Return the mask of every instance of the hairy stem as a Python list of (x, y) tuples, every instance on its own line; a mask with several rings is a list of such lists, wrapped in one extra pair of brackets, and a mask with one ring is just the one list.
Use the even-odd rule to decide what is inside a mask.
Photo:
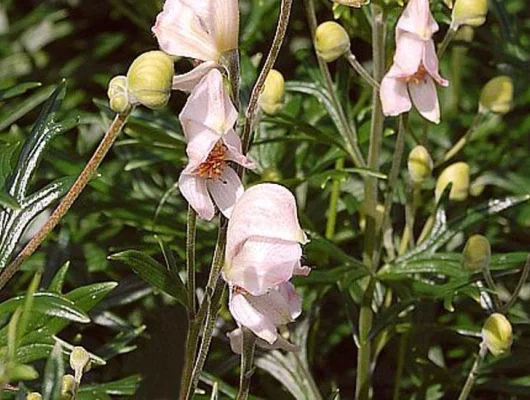
[[(316, 55), (321, 73), (324, 80), (324, 84), (339, 118), (340, 124), (337, 128), (344, 139), (348, 153), (356, 167), (365, 167), (366, 165), (364, 158), (358, 144), (357, 133), (347, 119), (338, 96), (334, 87), (332, 78), (327, 64), (317, 53)], [(315, 32), (317, 28), (317, 20), (313, 0), (305, 0), (305, 5), (311, 36), (314, 43), (315, 39)]]
[(443, 56), (449, 45), (455, 37), (458, 31), (459, 27), (459, 26), (452, 23), (451, 24), (443, 40), (439, 46), (438, 48), (437, 55), (440, 60), (442, 56)]
[(249, 394), (251, 378), (254, 370), (254, 354), (256, 341), (256, 337), (248, 328), (242, 327), (243, 335), (243, 347), (241, 355), (240, 381), (239, 386), (239, 390), (236, 399), (239, 400), (246, 400)]
[(480, 345), (479, 351), (476, 358), (471, 370), (470, 371), (464, 386), (457, 400), (466, 400), (471, 392), (472, 389), (478, 376), (478, 372), (480, 365), (484, 359), (487, 354), (488, 350), (485, 342), (483, 341)]
[(46, 238), (54, 229), (84, 189), (98, 167), (112, 146), (125, 123), (131, 111), (130, 110), (126, 113), (122, 114), (117, 114), (111, 125), (105, 134), (102, 140), (89, 161), (68, 192), (63, 198), (57, 207), (44, 225), (26, 245), (13, 261), (0, 275), (0, 291), (18, 270), (24, 261), (34, 253)]
[(187, 277), (188, 305), (189, 321), (191, 322), (195, 316), (196, 311), (195, 296), (195, 256), (196, 234), (196, 213), (190, 205), (188, 209), (186, 235), (186, 263)]
[(360, 76), (363, 80), (371, 86), (374, 90), (379, 91), (380, 85), (366, 70), (357, 59), (355, 55), (350, 51), (344, 55), (352, 67)]
[(398, 353), (398, 357), (394, 382), (393, 396), (393, 400), (400, 400), (400, 396), (401, 380), (403, 374), (405, 358), (407, 346), (407, 340), (409, 334), (405, 333), (401, 335), (399, 345)]
[(372, 327), (374, 314), (373, 313), (372, 306), (374, 291), (376, 282), (374, 278), (370, 278), (368, 285), (364, 294), (359, 316), (359, 344), (357, 364), (357, 373), (355, 399), (358, 400), (367, 400), (369, 397), (371, 389), (371, 357), (372, 345), (369, 336)]
[(526, 260), (524, 267), (519, 280), (516, 287), (511, 295), (509, 300), (502, 306), (500, 312), (503, 313), (507, 313), (516, 302), (520, 292), (522, 288), (526, 282), (530, 273), (530, 254)]
[[(341, 180), (342, 179), (338, 178), (333, 180), (330, 196), (328, 214), (325, 237), (330, 240), (334, 237), (335, 232), (337, 213), (338, 201), (340, 196)], [(344, 168), (344, 158), (338, 158), (335, 164), (335, 170), (338, 171)]]

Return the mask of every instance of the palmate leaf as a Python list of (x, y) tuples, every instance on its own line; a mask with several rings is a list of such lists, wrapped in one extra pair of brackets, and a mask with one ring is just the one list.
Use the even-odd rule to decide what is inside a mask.
[(58, 122), (57, 115), (65, 96), (67, 84), (63, 81), (50, 96), (43, 107), (31, 132), (20, 153), (16, 167), (11, 171), (11, 161), (17, 145), (8, 145), (0, 149), (0, 205), (3, 204), (5, 208), (0, 214), (0, 271), (5, 268), (22, 235), (30, 223), (37, 215), (63, 196), (67, 192), (74, 180), (72, 177), (61, 178), (49, 184), (42, 189), (32, 194), (28, 193), (29, 184), (44, 154), (46, 148), (55, 137), (69, 130), (78, 123), (77, 119)]

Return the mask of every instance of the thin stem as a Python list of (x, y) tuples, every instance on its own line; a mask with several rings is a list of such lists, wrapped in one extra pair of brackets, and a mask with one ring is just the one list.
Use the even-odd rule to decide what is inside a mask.
[[(340, 123), (337, 127), (346, 144), (347, 150), (355, 166), (360, 168), (367, 166), (358, 144), (357, 133), (348, 121), (334, 87), (333, 81), (327, 63), (316, 53), (317, 59), (322, 76), (324, 80), (324, 84), (339, 118)], [(311, 35), (314, 43), (315, 41), (315, 32), (317, 28), (317, 20), (313, 0), (305, 0), (306, 10)]]
[(196, 213), (190, 205), (188, 209), (186, 235), (186, 268), (187, 272), (188, 310), (190, 325), (195, 316), (196, 311), (195, 292), (195, 259), (196, 225)]
[(399, 256), (403, 255), (406, 251), (409, 244), (412, 248), (414, 245), (414, 234), (413, 236), (416, 213), (419, 205), (421, 188), (420, 185), (411, 182), (413, 187), (409, 188), (408, 193), (409, 191), (405, 213), (406, 213), (405, 218), (406, 218), (405, 227), (401, 240), (398, 255)]
[(45, 239), (53, 230), (63, 217), (84, 189), (98, 167), (112, 146), (121, 130), (125, 124), (131, 110), (123, 114), (117, 114), (111, 125), (108, 129), (98, 147), (68, 192), (63, 198), (45, 224), (26, 245), (9, 266), (7, 266), (0, 276), (0, 291), (10, 279), (18, 270), (24, 261), (34, 253)]
[(471, 370), (470, 371), (464, 386), (457, 400), (466, 400), (471, 392), (472, 389), (478, 376), (478, 372), (480, 365), (484, 359), (487, 354), (488, 350), (485, 342), (483, 341), (480, 345), (479, 351)]
[(280, 10), (279, 18), (275, 34), (272, 45), (261, 71), (253, 88), (245, 114), (246, 119), (243, 127), (242, 144), (243, 153), (246, 154), (249, 150), (251, 138), (259, 103), (259, 98), (264, 88), (265, 81), (270, 71), (274, 66), (284, 40), (288, 26), (293, 0), (282, 0)]
[(487, 266), (483, 271), (483, 275), (485, 279), (486, 283), (489, 288), (493, 293), (492, 295), (494, 303), (495, 309), (496, 311), (500, 309), (501, 308), (501, 304), (499, 299), (497, 287), (492, 277), (490, 269)]
[(437, 163), (436, 167), (446, 162), (452, 158), (462, 150), (466, 144), (470, 141), (473, 134), (483, 121), (485, 114), (479, 111), (475, 116), (473, 120), (471, 125), (467, 131), (452, 148), (447, 151), (442, 160)]
[[(392, 161), (391, 169), (388, 178), (388, 184), (385, 199), (383, 217), (381, 227), (382, 225), (382, 233), (379, 235), (382, 237), (390, 223), (390, 213), (392, 206), (395, 189), (397, 185), (398, 178), (402, 163), (405, 145), (406, 131), (406, 114), (399, 117), (399, 125), (395, 148)], [(373, 265), (377, 266), (380, 262), (383, 240), (379, 239), (379, 245), (374, 256)]]
[(441, 59), (449, 45), (455, 37), (458, 31), (459, 27), (459, 26), (452, 23), (447, 31), (445, 36), (441, 44), (439, 45), (437, 53), (438, 59)]
[[(332, 239), (335, 233), (337, 214), (338, 201), (340, 196), (341, 183), (341, 179), (339, 178), (333, 180), (330, 197), (329, 204), (327, 223), (326, 228), (325, 237), (330, 240)], [(344, 158), (338, 158), (335, 165), (335, 170), (338, 171), (342, 170), (344, 167)]]
[(365, 292), (361, 306), (359, 318), (359, 344), (357, 364), (357, 374), (355, 400), (367, 400), (369, 397), (371, 386), (371, 352), (372, 348), (369, 336), (373, 322), (373, 315), (372, 304), (376, 280), (371, 277)]
[[(364, 242), (364, 253), (363, 257), (366, 264), (374, 270), (378, 267), (372, 264), (376, 240), (376, 209), (378, 198), (377, 178), (372, 176), (368, 176), (365, 181), (365, 194), (364, 207), (366, 215), (366, 226)], [(380, 82), (384, 73), (385, 47), (385, 39), (386, 31), (383, 8), (373, 2), (372, 7), (373, 22), (372, 37), (374, 73), (374, 80)], [(373, 107), (370, 134), (370, 140), (368, 160), (368, 168), (378, 172), (380, 165), (380, 155), (384, 123), (384, 116), (382, 112), (382, 107), (377, 90), (373, 91), (372, 100)]]
[(243, 335), (243, 347), (241, 357), (240, 380), (239, 389), (236, 400), (246, 400), (249, 394), (251, 378), (254, 371), (254, 357), (256, 337), (249, 329), (242, 327)]
[(375, 80), (373, 78), (357, 59), (355, 55), (350, 50), (345, 56), (348, 61), (352, 67), (360, 76), (363, 80), (371, 86), (374, 90), (379, 91), (381, 85)]
[(400, 400), (400, 396), (401, 380), (403, 374), (407, 344), (408, 333), (406, 333), (401, 335), (399, 345), (398, 353), (398, 357), (394, 382), (393, 396), (393, 400)]
[(530, 254), (526, 260), (524, 267), (519, 280), (516, 287), (511, 295), (509, 300), (501, 308), (499, 312), (504, 313), (508, 312), (515, 303), (517, 299), (522, 288), (526, 282), (530, 273)]

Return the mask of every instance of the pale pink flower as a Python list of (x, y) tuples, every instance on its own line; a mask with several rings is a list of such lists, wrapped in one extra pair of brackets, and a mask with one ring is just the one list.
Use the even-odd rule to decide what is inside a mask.
[(289, 190), (280, 185), (266, 183), (250, 187), (237, 202), (233, 210), (228, 224), (225, 260), (223, 271), (223, 278), (232, 287), (237, 287), (253, 296), (265, 295), (268, 291), (290, 280), (293, 275), (307, 275), (310, 270), (300, 264), (302, 253), (301, 245), (307, 242), (306, 236), (299, 224), (295, 199)]
[(431, 40), (434, 33), (438, 31), (439, 27), (434, 19), (429, 7), (429, 0), (410, 0), (399, 19), (396, 27), (397, 31), (408, 32), (415, 35), (420, 39), (425, 40)]
[[(281, 349), (289, 351), (298, 351), (299, 347), (291, 343), (278, 334), (277, 328), (293, 321), (301, 314), (302, 308), (301, 300), (291, 283), (285, 282), (261, 296), (253, 296), (239, 288), (235, 287), (230, 290), (229, 308), (232, 315), (240, 327), (245, 327), (251, 330), (258, 338), (257, 344), (266, 349)], [(241, 353), (242, 343), (242, 333), (240, 328), (228, 333), (232, 350), (236, 353)]]
[(192, 75), (177, 76), (173, 83), (173, 89), (188, 91), (200, 78), (207, 71), (218, 66), (223, 53), (238, 49), (239, 19), (238, 0), (166, 0), (163, 10), (157, 17), (156, 22), (152, 29), (159, 43), (160, 48), (168, 54), (175, 56), (187, 57), (205, 62), (192, 71)]
[(217, 69), (213, 69), (202, 79), (192, 92), (179, 117), (182, 125), (187, 142), (186, 151), (190, 161), (179, 178), (179, 188), (181, 192), (201, 219), (210, 220), (215, 216), (214, 202), (222, 213), (228, 218), (236, 201), (243, 193), (244, 189), (240, 179), (234, 170), (229, 166), (228, 162), (232, 161), (247, 168), (253, 168), (254, 164), (242, 154), (241, 141), (234, 129), (238, 114), (231, 101), (223, 82), (223, 77)]

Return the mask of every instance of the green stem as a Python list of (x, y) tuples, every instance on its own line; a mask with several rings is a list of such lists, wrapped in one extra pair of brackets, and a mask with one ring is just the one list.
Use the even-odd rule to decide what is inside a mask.
[(241, 357), (240, 380), (239, 389), (236, 400), (246, 400), (249, 394), (251, 378), (254, 370), (254, 356), (256, 340), (256, 337), (248, 328), (242, 327), (243, 335), (243, 347)]
[(259, 98), (264, 88), (265, 81), (270, 71), (274, 66), (284, 40), (288, 26), (293, 0), (282, 0), (280, 8), (280, 12), (277, 27), (271, 48), (266, 59), (263, 67), (259, 75), (253, 88), (247, 108), (245, 112), (246, 120), (243, 128), (242, 143), (243, 154), (246, 154), (250, 148), (251, 136), (255, 122), (259, 104)]
[[(365, 181), (365, 192), (364, 209), (366, 217), (366, 226), (364, 242), (364, 253), (363, 257), (366, 264), (374, 270), (378, 267), (372, 264), (376, 240), (376, 209), (378, 198), (377, 178), (372, 176), (368, 176)], [(384, 74), (385, 46), (385, 39), (386, 31), (383, 8), (379, 5), (372, 3), (373, 26), (372, 31), (373, 61), (373, 66), (374, 80), (380, 82)], [(380, 162), (380, 155), (384, 123), (384, 116), (382, 112), (382, 107), (377, 90), (373, 92), (373, 97), (372, 101), (373, 107), (370, 134), (370, 140), (368, 160), (368, 168), (379, 172)]]
[[(316, 55), (319, 66), (324, 82), (325, 88), (331, 99), (333, 106), (337, 113), (339, 121), (337, 128), (342, 137), (344, 138), (347, 150), (355, 166), (359, 168), (365, 167), (366, 165), (364, 158), (358, 144), (357, 132), (355, 130), (348, 121), (342, 107), (341, 102), (335, 90), (332, 78), (327, 64), (317, 53)], [(314, 44), (315, 41), (315, 32), (317, 28), (317, 20), (313, 0), (304, 0), (310, 30), (313, 41)]]
[(187, 272), (188, 310), (190, 325), (195, 316), (196, 311), (195, 294), (195, 255), (196, 233), (196, 213), (190, 205), (188, 208), (186, 236), (186, 268)]
[(402, 114), (399, 119), (399, 125), (395, 148), (390, 172), (388, 176), (388, 184), (385, 199), (383, 217), (381, 227), (382, 225), (382, 231), (380, 234), (379, 244), (374, 256), (373, 265), (378, 266), (380, 261), (383, 244), (382, 238), (387, 229), (390, 224), (390, 213), (392, 206), (395, 189), (397, 185), (398, 178), (402, 163), (405, 145), (406, 131), (406, 122), (407, 116)]
[[(325, 237), (330, 240), (332, 239), (335, 233), (337, 214), (338, 201), (340, 196), (341, 183), (341, 179), (338, 178), (333, 180), (330, 197), (328, 215), (326, 228)], [(344, 158), (338, 158), (335, 165), (335, 170), (338, 171), (342, 170), (344, 167)]]
[(406, 351), (407, 345), (407, 339), (408, 335), (406, 333), (401, 335), (400, 340), (398, 352), (398, 357), (395, 376), (394, 383), (393, 396), (393, 400), (400, 400), (400, 396), (401, 380), (403, 374), (405, 358)]
[(84, 189), (115, 141), (119, 133), (125, 124), (128, 116), (133, 109), (129, 109), (126, 113), (121, 114), (117, 114), (113, 122), (106, 132), (102, 140), (85, 167), (45, 224), (26, 245), (17, 256), (10, 265), (6, 267), (0, 275), (0, 291), (18, 270), (24, 261), (33, 254), (61, 220)]
[(473, 120), (471, 125), (467, 131), (452, 148), (447, 151), (442, 160), (437, 163), (436, 166), (437, 167), (446, 162), (452, 158), (462, 150), (466, 144), (470, 141), (473, 134), (483, 121), (485, 114), (479, 111), (475, 116)]
[(480, 365), (484, 359), (487, 354), (488, 350), (485, 342), (483, 341), (480, 345), (479, 351), (471, 370), (470, 371), (464, 386), (457, 400), (466, 400), (471, 392), (472, 389), (478, 376), (478, 372)]
[(374, 90), (379, 91), (381, 85), (371, 76), (357, 59), (355, 55), (350, 50), (345, 56), (348, 61), (352, 67), (360, 76), (363, 80), (371, 86)]
[(524, 267), (517, 285), (510, 297), (507, 303), (501, 307), (499, 312), (503, 313), (507, 313), (516, 302), (520, 292), (527, 280), (530, 273), (530, 254), (526, 260)]
[(407, 201), (406, 210), (406, 219), (405, 228), (402, 236), (398, 253), (398, 257), (402, 255), (406, 252), (408, 245), (414, 246), (414, 237), (413, 235), (416, 213), (419, 205), (421, 188), (420, 185), (411, 182), (413, 186), (411, 189), (410, 186), (408, 192), (409, 192)]
[(442, 42), (439, 46), (438, 48), (437, 55), (438, 59), (441, 59), (447, 49), (449, 45), (455, 37), (458, 31), (459, 27), (459, 26), (452, 23), (449, 28)]
[(373, 314), (372, 305), (375, 286), (376, 282), (374, 278), (370, 278), (368, 285), (364, 294), (359, 317), (359, 344), (357, 364), (357, 373), (355, 399), (358, 400), (366, 400), (369, 398), (371, 387), (371, 351), (372, 347), (369, 337), (373, 322)]

